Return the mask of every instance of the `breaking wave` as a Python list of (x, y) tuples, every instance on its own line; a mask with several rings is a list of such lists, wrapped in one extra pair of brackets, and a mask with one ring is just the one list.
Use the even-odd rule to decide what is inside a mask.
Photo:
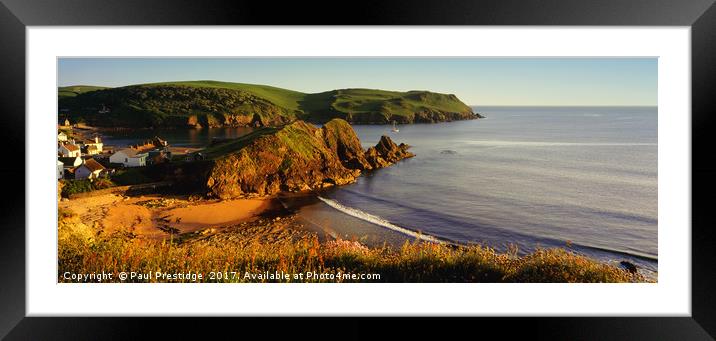
[(445, 243), (445, 241), (440, 240), (435, 237), (416, 232), (396, 225), (378, 216), (373, 215), (355, 208), (345, 206), (334, 200), (328, 199), (318, 196), (318, 199), (322, 201), (331, 207), (341, 212), (370, 223), (387, 228), (412, 237), (430, 242), (441, 243)]

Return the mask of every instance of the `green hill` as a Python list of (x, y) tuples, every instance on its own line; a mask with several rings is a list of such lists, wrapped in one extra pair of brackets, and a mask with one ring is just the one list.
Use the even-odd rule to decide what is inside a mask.
[(298, 102), (302, 100), (306, 94), (291, 90), (264, 85), (226, 82), (206, 80), (190, 81), (167, 82), (142, 84), (145, 86), (180, 86), (204, 88), (226, 89), (243, 91), (264, 99), (290, 110), (299, 110)]
[(386, 124), (395, 121), (399, 123), (436, 122), (480, 118), (471, 109), (454, 95), (442, 94), (425, 91), (412, 91), (404, 92), (364, 89), (343, 89), (311, 94), (264, 85), (210, 81), (206, 80), (142, 84), (115, 88), (76, 86), (59, 88), (59, 110), (72, 121), (78, 121), (97, 126), (154, 126), (214, 126), (281, 125), (299, 118), (316, 123), (324, 123), (334, 118), (342, 118), (352, 123), (375, 124)]
[(58, 94), (59, 98), (68, 97), (74, 97), (80, 94), (88, 92), (97, 90), (106, 89), (106, 87), (78, 85), (74, 86), (58, 87)]

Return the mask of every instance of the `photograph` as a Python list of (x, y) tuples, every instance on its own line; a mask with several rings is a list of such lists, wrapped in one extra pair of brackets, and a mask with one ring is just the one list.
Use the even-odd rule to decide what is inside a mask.
[(467, 333), (507, 335), (511, 338), (569, 340), (713, 340), (716, 335), (712, 194), (716, 189), (712, 151), (716, 0), (429, 1), (413, 7), (394, 1), (361, 4), (348, 11), (321, 4), (297, 3), (280, 10), (273, 3), (165, 1), (66, 1), (0, 0), (1, 92), (8, 160), (2, 164), (6, 184), (0, 255), (2, 265), (0, 340), (83, 340), (187, 337), (193, 329), (237, 336), (256, 329), (269, 337), (357, 338), (463, 337)]
[(57, 56), (56, 166), (57, 186), (57, 283), (658, 283), (658, 57), (378, 57), (129, 57)]

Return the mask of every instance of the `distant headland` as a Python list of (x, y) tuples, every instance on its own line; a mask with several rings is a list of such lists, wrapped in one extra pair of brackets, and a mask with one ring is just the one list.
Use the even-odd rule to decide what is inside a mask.
[(353, 124), (389, 124), (432, 123), (483, 118), (453, 94), (443, 94), (427, 91), (409, 91), (405, 92), (367, 89), (341, 89), (312, 94), (264, 85), (210, 81), (183, 81), (175, 82), (141, 84), (113, 88), (84, 85), (58, 87), (59, 118), (83, 123), (97, 127), (189, 127), (194, 128), (211, 127), (278, 126), (299, 119), (314, 123), (323, 124), (335, 118), (341, 118)]

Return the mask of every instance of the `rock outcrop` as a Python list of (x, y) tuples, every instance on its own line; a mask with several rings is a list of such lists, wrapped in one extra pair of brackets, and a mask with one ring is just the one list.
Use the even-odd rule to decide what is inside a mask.
[(388, 136), (382, 136), (381, 139), (377, 145), (368, 149), (365, 154), (367, 160), (372, 169), (385, 167), (405, 158), (413, 157), (415, 155), (407, 151), (409, 146), (403, 143), (396, 145)]
[(377, 145), (364, 151), (359, 140), (349, 123), (341, 119), (333, 119), (321, 128), (300, 121), (296, 121), (278, 128), (264, 128), (237, 140), (208, 148), (204, 153), (208, 156), (205, 171), (199, 173), (204, 175), (207, 196), (224, 199), (255, 195), (261, 196), (274, 194), (283, 191), (293, 192), (320, 189), (326, 187), (351, 183), (364, 171), (385, 167), (405, 158), (414, 156), (405, 144), (396, 145), (389, 137), (383, 136)]

